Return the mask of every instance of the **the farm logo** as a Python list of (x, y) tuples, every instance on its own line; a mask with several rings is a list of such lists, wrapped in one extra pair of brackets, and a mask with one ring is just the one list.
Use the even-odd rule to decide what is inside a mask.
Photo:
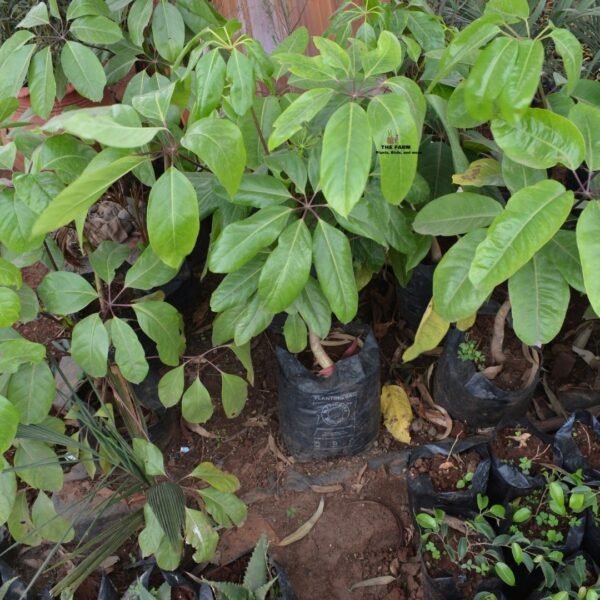
[(414, 149), (409, 145), (399, 144), (400, 136), (392, 130), (388, 130), (386, 134), (386, 143), (380, 145), (379, 149), (376, 150), (377, 154), (388, 155), (404, 155), (419, 154), (418, 149)]

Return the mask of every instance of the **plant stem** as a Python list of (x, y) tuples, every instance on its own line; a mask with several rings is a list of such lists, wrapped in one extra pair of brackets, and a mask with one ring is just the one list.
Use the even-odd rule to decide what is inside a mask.
[(506, 319), (511, 308), (510, 300), (506, 300), (499, 309), (495, 318), (492, 338), (491, 343), (491, 355), (493, 363), (497, 365), (504, 364), (506, 357), (503, 352), (504, 332)]
[(319, 337), (311, 330), (309, 330), (309, 337), (310, 347), (316, 361), (322, 369), (329, 369), (334, 367), (334, 363), (328, 355), (322, 345)]
[(254, 107), (251, 107), (251, 113), (252, 119), (254, 124), (262, 146), (265, 152), (265, 154), (270, 155), (267, 143), (265, 139), (258, 120)]

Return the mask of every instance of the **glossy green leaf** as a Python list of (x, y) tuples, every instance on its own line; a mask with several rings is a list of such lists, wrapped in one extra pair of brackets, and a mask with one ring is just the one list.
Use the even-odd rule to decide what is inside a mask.
[(346, 235), (323, 221), (319, 220), (314, 233), (313, 246), (313, 259), (320, 286), (332, 310), (342, 323), (347, 323), (355, 317), (358, 307), (358, 296), (356, 282), (354, 275), (350, 244)]
[(261, 208), (280, 204), (293, 197), (286, 186), (277, 178), (267, 175), (253, 175), (243, 175), (238, 191), (233, 198), (232, 202), (239, 205)]
[(178, 366), (179, 358), (185, 347), (185, 339), (183, 335), (183, 325), (181, 316), (174, 307), (165, 302), (155, 301), (143, 301), (132, 305), (142, 331), (156, 343), (160, 358), (163, 363), (170, 366)]
[(54, 105), (56, 94), (56, 84), (53, 67), (51, 50), (49, 45), (34, 55), (29, 66), (28, 79), (28, 84), (32, 108), (34, 112), (43, 119), (48, 118)]
[(410, 31), (419, 45), (424, 51), (428, 51), (445, 47), (445, 33), (443, 23), (439, 16), (433, 15), (420, 10), (407, 11), (408, 20), (407, 25)]
[(97, 57), (91, 49), (78, 42), (72, 41), (67, 41), (62, 49), (60, 59), (62, 68), (68, 80), (82, 96), (97, 102), (103, 98), (106, 81), (106, 76), (102, 65)]
[(154, 10), (152, 22), (152, 39), (157, 50), (161, 57), (165, 59), (168, 63), (173, 63), (183, 48), (185, 40), (185, 26), (183, 18), (177, 7), (166, 0), (160, 0)]
[(405, 197), (412, 185), (416, 172), (420, 139), (420, 130), (408, 102), (403, 96), (396, 94), (386, 94), (376, 97), (368, 104), (368, 120), (379, 161), (381, 190), (387, 201), (393, 204), (399, 204)]
[(243, 116), (253, 104), (255, 89), (254, 71), (251, 60), (244, 54), (238, 50), (234, 48), (231, 53), (227, 63), (226, 76), (230, 83), (230, 93), (229, 98), (232, 107), (238, 115)]
[(169, 408), (176, 405), (178, 403), (182, 396), (184, 388), (184, 366), (182, 365), (169, 371), (159, 380), (158, 393), (160, 401), (165, 407)]
[(156, 254), (149, 245), (140, 255), (132, 267), (128, 269), (125, 278), (125, 287), (144, 290), (148, 290), (162, 285), (174, 278), (178, 270), (165, 264)]
[(169, 86), (134, 97), (132, 100), (133, 107), (143, 116), (153, 122), (166, 124), (168, 116), (168, 111), (170, 107), (175, 89), (174, 83)]
[(233, 223), (227, 226), (216, 241), (209, 256), (209, 267), (211, 271), (219, 273), (226, 273), (237, 270), (255, 257), (258, 252), (275, 241), (288, 222), (291, 212), (290, 208), (282, 206), (272, 206), (260, 210), (244, 220)]
[(430, 202), (423, 207), (416, 216), (413, 223), (414, 230), (421, 234), (451, 236), (465, 233), (489, 225), (497, 215), (503, 211), (500, 203), (494, 199), (484, 195), (468, 192), (459, 192), (440, 197)]
[(600, 201), (595, 200), (589, 202), (578, 218), (576, 231), (577, 239), (577, 245), (581, 259), (585, 288), (591, 305), (596, 314), (600, 314), (600, 281), (597, 268), (600, 249)]
[(580, 77), (583, 60), (583, 53), (582, 46), (576, 36), (567, 29), (559, 28), (555, 28), (551, 30), (549, 35), (554, 42), (556, 51), (562, 59), (567, 77), (567, 82), (564, 88), (568, 94), (572, 93)]
[(164, 467), (164, 459), (161, 450), (149, 441), (141, 438), (134, 438), (132, 443), (134, 455), (144, 466), (144, 470), (147, 476), (153, 477), (156, 476), (166, 475)]
[(266, 329), (271, 322), (274, 316), (273, 312), (268, 309), (257, 293), (245, 306), (237, 317), (234, 330), (234, 341), (237, 346), (242, 346), (248, 343), (253, 338)]
[(449, 322), (456, 322), (469, 317), (475, 313), (485, 301), (493, 288), (475, 288), (469, 278), (469, 271), (477, 246), (485, 239), (486, 233), (484, 229), (477, 229), (464, 236), (458, 241), (446, 252), (434, 271), (433, 282), (433, 298), (436, 311), (443, 319)]
[(236, 492), (240, 487), (240, 483), (238, 479), (235, 475), (225, 472), (218, 468), (212, 462), (201, 462), (190, 474), (190, 476), (204, 481), (217, 490), (223, 492)]
[(144, 40), (144, 29), (148, 26), (153, 10), (153, 4), (152, 0), (135, 0), (129, 10), (127, 18), (127, 28), (131, 41), (135, 46), (142, 47)]
[(236, 270), (226, 276), (212, 294), (210, 302), (212, 312), (221, 312), (238, 304), (245, 302), (257, 290), (259, 277), (263, 266), (265, 262), (265, 256), (259, 255), (248, 263)]
[(25, 425), (41, 423), (48, 415), (56, 394), (56, 389), (54, 377), (46, 361), (22, 365), (16, 373), (11, 376), (6, 392), (8, 398), (18, 411), (20, 422)]
[(371, 166), (371, 134), (367, 114), (358, 104), (351, 102), (337, 109), (327, 122), (323, 138), (323, 149), (321, 157), (321, 185), (329, 206), (343, 216), (347, 216), (363, 194)]
[[(22, 30), (15, 32), (5, 40), (3, 42), (0, 46), (0, 70), (6, 60), (6, 59), (13, 55), (15, 51), (22, 47), (36, 35), (33, 32)], [(17, 107), (18, 105), (18, 99), (17, 101)]]
[(196, 154), (201, 160), (207, 164), (232, 198), (238, 190), (246, 162), (246, 152), (241, 132), (235, 124), (224, 119), (214, 118), (204, 118), (192, 124), (181, 141), (182, 145)]
[(16, 292), (9, 288), (5, 287), (0, 287), (0, 328), (13, 326), (11, 325), (18, 321), (21, 311), (21, 306), (19, 297)]
[(109, 338), (107, 330), (99, 315), (95, 313), (86, 317), (77, 323), (73, 330), (71, 346), (71, 354), (73, 358), (85, 372), (94, 377), (105, 377), (107, 370), (107, 364), (109, 345)]
[(115, 348), (115, 361), (124, 377), (129, 381), (135, 384), (141, 383), (146, 377), (148, 373), (149, 367), (145, 357), (145, 353), (136, 333), (130, 325), (124, 320), (114, 317), (110, 322), (110, 334), (112, 342)]
[(118, 24), (112, 20), (104, 16), (86, 16), (75, 19), (71, 25), (70, 31), (77, 39), (86, 44), (95, 45), (110, 45), (119, 42), (123, 37), (121, 30)]
[(585, 153), (585, 145), (584, 138), (575, 125), (566, 118), (544, 109), (532, 108), (525, 111), (521, 119), (513, 125), (499, 119), (492, 121), (491, 129), (496, 142), (509, 158), (526, 166), (538, 169), (545, 169), (561, 163), (573, 170), (577, 169), (584, 159)]
[(408, 104), (412, 113), (415, 124), (416, 122), (420, 131), (425, 117), (427, 106), (425, 98), (419, 86), (412, 80), (403, 76), (390, 77), (386, 82), (386, 86), (391, 92), (404, 98)]
[(241, 314), (247, 310), (247, 304), (238, 304), (229, 308), (218, 314), (214, 320), (212, 328), (212, 341), (213, 345), (219, 345), (224, 344), (233, 340), (235, 333), (235, 329)]
[(0, 396), (0, 419), (2, 423), (2, 428), (0, 428), (0, 453), (6, 452), (11, 446), (16, 434), (19, 422), (19, 413), (13, 404), (8, 399), (1, 395)]
[(299, 314), (289, 314), (286, 319), (283, 330), (285, 340), (288, 351), (292, 353), (298, 353), (303, 351), (307, 345), (307, 328), (305, 322)]
[(496, 15), (501, 17), (505, 23), (510, 24), (516, 23), (520, 20), (525, 20), (529, 15), (529, 6), (527, 0), (489, 0), (485, 6), (484, 15)]
[(4, 525), (8, 519), (13, 509), (15, 503), (17, 492), (17, 487), (16, 476), (14, 472), (8, 470), (11, 466), (4, 457), (0, 456), (0, 525)]
[(54, 543), (67, 543), (73, 540), (75, 533), (71, 523), (65, 518), (57, 514), (52, 501), (43, 491), (40, 491), (32, 506), (31, 514), (33, 526), (38, 530), (37, 533), (46, 541)]
[(512, 570), (506, 563), (502, 562), (498, 562), (495, 566), (495, 571), (498, 576), (506, 585), (510, 586), (514, 586), (516, 582), (515, 576)]
[(84, 16), (96, 15), (99, 16), (109, 16), (110, 13), (107, 4), (102, 0), (72, 0), (67, 8), (67, 20), (72, 20)]
[(202, 498), (205, 504), (207, 512), (212, 516), (216, 523), (228, 528), (234, 525), (241, 526), (246, 519), (247, 513), (247, 508), (245, 504), (232, 493), (221, 492), (211, 487), (197, 491)]
[(32, 251), (39, 248), (43, 240), (43, 236), (39, 235), (33, 235), (32, 230), (38, 215), (22, 201), (15, 197), (13, 193), (0, 191), (0, 241), (10, 249), (15, 252), (20, 253)]
[(585, 288), (581, 263), (575, 231), (565, 230), (560, 229), (544, 248), (544, 251), (548, 251), (551, 259), (554, 265), (570, 286), (584, 294)]
[(196, 378), (183, 394), (182, 401), (182, 414), (184, 419), (190, 423), (205, 423), (213, 416), (214, 409), (209, 392), (202, 383), (199, 378)]
[(158, 179), (150, 192), (147, 213), (147, 224), (150, 243), (154, 251), (165, 264), (174, 268), (178, 268), (183, 260), (194, 248), (199, 231), (199, 210), (195, 191), (191, 183), (178, 169), (171, 167)]
[(556, 181), (546, 180), (521, 190), (510, 198), (503, 212), (495, 218), (490, 227), (486, 238), (478, 247), (470, 270), (469, 277), (476, 287), (494, 286), (509, 278), (528, 262), (554, 235), (566, 219), (573, 205), (573, 193), (565, 191), (564, 187)]
[(42, 173), (14, 174), (12, 181), (14, 185), (16, 197), (27, 205), (34, 213), (41, 213), (65, 187), (56, 174), (49, 172), (40, 172)]
[(361, 56), (361, 60), (365, 77), (391, 72), (396, 70), (400, 65), (402, 61), (402, 47), (396, 35), (389, 31), (385, 30), (381, 32), (377, 41), (377, 46), (375, 49), (365, 53)]
[(308, 279), (312, 262), (312, 240), (308, 228), (301, 218), (292, 223), (280, 234), (277, 247), (270, 254), (262, 270), (258, 285), (258, 293), (266, 308), (274, 313), (280, 312), (286, 309), (302, 291)]
[(16, 26), (19, 28), (29, 28), (41, 26), (49, 24), (49, 17), (47, 5), (43, 2), (39, 2), (31, 7), (25, 16)]
[(63, 472), (60, 466), (58, 458), (54, 451), (48, 446), (40, 441), (28, 439), (20, 439), (15, 453), (14, 464), (18, 477), (32, 487), (46, 491), (56, 492), (62, 490), (63, 480)]
[(578, 103), (569, 112), (569, 118), (577, 127), (582, 134), (585, 144), (585, 161), (589, 170), (594, 171), (600, 170), (600, 107), (590, 105), (582, 103)]
[(114, 279), (116, 270), (125, 260), (131, 252), (130, 248), (123, 244), (119, 244), (110, 240), (103, 240), (100, 244), (89, 256), (90, 263), (96, 274), (104, 281), (110, 284)]
[(244, 407), (248, 397), (247, 382), (238, 376), (226, 373), (221, 373), (222, 391), (222, 402), (224, 411), (227, 418), (234, 418), (238, 416)]
[(0, 66), (0, 99), (17, 97), (26, 77), (32, 57), (36, 49), (35, 45), (31, 44), (16, 48), (6, 56)]
[(506, 186), (510, 191), (513, 194), (521, 189), (535, 184), (546, 179), (548, 175), (544, 169), (536, 169), (512, 160), (507, 156), (503, 155), (501, 164), (502, 174)]
[(310, 276), (307, 284), (295, 303), (299, 313), (308, 326), (318, 337), (323, 338), (328, 335), (331, 325), (331, 309), (318, 283)]
[(62, 271), (48, 273), (38, 288), (38, 293), (46, 309), (50, 312), (55, 314), (64, 315), (75, 313), (85, 307), (91, 302), (97, 298), (97, 293), (87, 281), (81, 276), (75, 273)]
[(196, 103), (194, 113), (200, 118), (206, 117), (221, 104), (226, 74), (227, 66), (218, 48), (215, 48), (203, 55), (196, 65)]
[(193, 555), (193, 559), (196, 563), (200, 563), (208, 561), (214, 557), (219, 539), (219, 535), (213, 528), (206, 514), (201, 511), (191, 509), (186, 507), (186, 514), (185, 537), (186, 543), (191, 545), (195, 550)]
[(0, 371), (8, 374), (15, 373), (21, 365), (30, 363), (35, 364), (40, 362), (45, 358), (46, 352), (44, 345), (35, 343), (18, 337), (14, 339), (6, 339), (0, 342)]

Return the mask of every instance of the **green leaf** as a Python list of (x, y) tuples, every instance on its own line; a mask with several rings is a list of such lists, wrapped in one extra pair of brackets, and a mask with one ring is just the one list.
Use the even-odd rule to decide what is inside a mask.
[(78, 42), (71, 41), (67, 41), (63, 47), (61, 53), (61, 66), (68, 80), (82, 96), (94, 101), (99, 102), (103, 97), (106, 84), (106, 76), (102, 65), (97, 57), (91, 49)]
[(489, 0), (485, 6), (484, 15), (497, 15), (501, 17), (505, 23), (510, 24), (516, 23), (520, 20), (526, 20), (529, 15), (529, 6), (527, 0)]
[(14, 194), (0, 191), (0, 241), (4, 244), (11, 250), (17, 253), (22, 253), (32, 251), (38, 249), (43, 240), (43, 236), (36, 235), (32, 235), (32, 231), (37, 215), (34, 211), (29, 208), (25, 203), (14, 197)]
[(273, 319), (274, 313), (267, 309), (257, 293), (246, 305), (239, 314), (234, 329), (234, 341), (237, 346), (242, 346), (251, 341), (251, 339), (266, 329)]
[(358, 296), (356, 282), (354, 275), (351, 250), (349, 241), (344, 233), (327, 224), (324, 220), (319, 220), (314, 233), (313, 248), (313, 259), (320, 286), (332, 310), (342, 323), (347, 323), (355, 317), (358, 307)]
[(428, 51), (445, 47), (445, 36), (444, 27), (439, 16), (415, 10), (407, 12), (408, 20), (407, 24), (410, 31), (420, 46), (424, 51)]
[(63, 183), (71, 183), (82, 173), (96, 154), (93, 148), (69, 135), (63, 134), (47, 138), (34, 154), (33, 159), (34, 169), (39, 172), (46, 171), (53, 171)]
[[(35, 34), (31, 32), (21, 30), (14, 33), (0, 44), (0, 69), (2, 69), (4, 64), (8, 57), (12, 56), (16, 50), (23, 47), (30, 40), (35, 37)], [(18, 99), (14, 99), (17, 103), (18, 108)], [(5, 116), (3, 116), (2, 121), (4, 120)]]
[(104, 0), (72, 0), (67, 7), (67, 20), (72, 20), (84, 16), (96, 15), (101, 16), (109, 16), (110, 12)]
[(310, 276), (307, 284), (295, 303), (299, 313), (308, 326), (318, 337), (323, 338), (328, 335), (331, 325), (331, 309), (318, 283)]
[(357, 103), (350, 102), (337, 109), (328, 121), (324, 132), (321, 159), (321, 185), (328, 204), (342, 216), (347, 216), (363, 194), (371, 166), (371, 135), (369, 121), (365, 112)]
[(215, 48), (202, 56), (196, 66), (196, 102), (194, 110), (194, 114), (201, 118), (206, 117), (221, 104), (227, 67), (219, 49)]
[(185, 339), (183, 335), (183, 325), (181, 316), (174, 307), (165, 302), (155, 301), (144, 301), (131, 305), (136, 315), (141, 329), (157, 344), (157, 348), (161, 361), (167, 365), (176, 367), (179, 363), (179, 358), (185, 347)]
[(41, 213), (50, 203), (64, 188), (64, 186), (56, 174), (49, 172), (41, 172), (43, 173), (20, 174), (13, 175), (13, 181), (17, 198), (22, 201), (35, 213)]
[(240, 487), (240, 482), (236, 476), (225, 472), (216, 467), (212, 462), (201, 462), (190, 474), (190, 476), (204, 481), (217, 490), (223, 492), (236, 492)]
[(291, 314), (287, 316), (283, 331), (288, 351), (292, 353), (298, 353), (303, 351), (307, 345), (307, 328), (305, 322), (299, 314)]
[(304, 221), (300, 219), (292, 223), (280, 234), (277, 247), (270, 254), (262, 270), (258, 285), (258, 293), (266, 308), (274, 313), (280, 312), (286, 309), (300, 293), (304, 287), (309, 276), (312, 263), (312, 241), (310, 233)]
[(226, 76), (231, 84), (229, 99), (232, 107), (238, 115), (243, 116), (253, 104), (255, 89), (254, 73), (252, 63), (248, 57), (234, 47), (227, 62)]
[(493, 289), (487, 287), (475, 288), (469, 278), (469, 271), (477, 246), (485, 239), (486, 233), (484, 229), (477, 229), (464, 236), (458, 241), (446, 252), (434, 271), (433, 282), (433, 298), (436, 311), (445, 321), (454, 322), (467, 318), (476, 313)]
[(63, 480), (63, 472), (60, 466), (57, 455), (50, 447), (43, 443), (36, 440), (24, 439), (19, 439), (19, 443), (15, 453), (14, 464), (18, 477), (32, 487), (46, 491), (56, 492), (62, 490)]
[(119, 244), (110, 240), (103, 240), (95, 251), (89, 255), (89, 261), (96, 274), (104, 281), (109, 284), (114, 280), (116, 270), (124, 262), (131, 252), (130, 248), (123, 244)]
[(44, 278), (37, 291), (47, 311), (60, 315), (66, 315), (75, 313), (84, 308), (97, 298), (97, 293), (87, 281), (81, 276), (75, 273), (62, 271), (48, 273)]
[(275, 241), (288, 222), (291, 212), (290, 207), (280, 206), (272, 206), (260, 210), (244, 220), (232, 223), (225, 228), (214, 245), (209, 257), (209, 267), (211, 271), (218, 273), (225, 273), (237, 270), (255, 257), (258, 252)]
[(165, 264), (178, 269), (184, 257), (193, 250), (199, 231), (199, 210), (195, 191), (190, 181), (176, 168), (170, 167), (156, 182), (150, 191), (147, 213), (147, 224), (150, 243), (154, 251)]
[(149, 367), (145, 357), (145, 353), (136, 333), (130, 325), (124, 320), (115, 317), (109, 321), (112, 342), (115, 347), (115, 361), (124, 377), (129, 381), (135, 384), (141, 383), (146, 377), (148, 373)]
[(27, 425), (41, 423), (48, 415), (56, 394), (56, 389), (54, 377), (46, 361), (33, 364), (27, 364), (20, 366), (18, 371), (11, 376), (6, 392), (8, 398), (18, 411), (20, 423)]
[(585, 161), (589, 170), (593, 171), (600, 170), (600, 108), (590, 105), (582, 103), (578, 103), (569, 112), (569, 118), (577, 127), (583, 136), (585, 144)]
[(254, 381), (255, 377), (253, 363), (252, 364), (251, 346), (249, 342), (245, 344), (240, 346), (233, 344), (229, 346), (231, 350), (242, 364), (246, 370), (247, 374), (246, 378), (251, 385), (254, 385)]
[(545, 169), (561, 163), (573, 170), (577, 169), (584, 159), (585, 151), (585, 143), (582, 135), (574, 124), (564, 117), (544, 109), (531, 108), (524, 111), (522, 118), (515, 125), (499, 119), (492, 121), (491, 129), (497, 144), (509, 158), (524, 165), (538, 169)]
[(489, 225), (497, 215), (503, 211), (500, 203), (494, 199), (487, 196), (469, 192), (460, 192), (443, 196), (428, 203), (419, 211), (413, 223), (414, 230), (422, 234), (449, 236), (461, 234)]
[(6, 287), (0, 287), (0, 328), (9, 327), (19, 320), (21, 310), (20, 299), (16, 292)]
[(510, 586), (514, 586), (516, 582), (515, 576), (512, 570), (507, 564), (502, 562), (498, 562), (495, 566), (495, 571), (498, 576), (506, 585)]
[(192, 124), (181, 141), (182, 145), (196, 154), (202, 161), (206, 163), (232, 198), (238, 190), (246, 163), (246, 152), (242, 135), (238, 127), (233, 123), (224, 119), (214, 118), (204, 118)]
[(0, 372), (8, 373), (12, 373), (16, 372), (20, 365), (30, 363), (40, 363), (45, 357), (46, 351), (43, 345), (26, 340), (18, 339), (6, 339), (0, 343)]
[(577, 220), (576, 234), (577, 238), (577, 245), (581, 259), (585, 288), (591, 305), (596, 314), (600, 314), (600, 279), (597, 275), (597, 262), (600, 250), (600, 201), (595, 200), (589, 202)]
[(481, 121), (489, 120), (495, 114), (494, 103), (504, 88), (518, 53), (518, 42), (512, 38), (502, 37), (494, 40), (480, 53), (466, 81), (464, 88), (464, 97), (467, 109), (470, 115)]
[(566, 29), (560, 28), (555, 28), (551, 30), (549, 35), (554, 42), (557, 54), (562, 58), (567, 78), (565, 89), (568, 94), (572, 93), (580, 77), (583, 59), (583, 51), (580, 43), (573, 33)]
[(291, 103), (279, 116), (275, 121), (273, 125), (273, 131), (268, 141), (268, 146), (271, 151), (281, 144), (285, 142), (297, 132), (301, 130), (305, 123), (310, 121), (328, 104), (334, 93), (332, 89), (316, 88), (302, 94)]
[(226, 373), (221, 373), (222, 387), (222, 402), (224, 411), (227, 418), (235, 418), (240, 414), (245, 405), (248, 395), (247, 382), (238, 376)]
[(34, 55), (29, 66), (28, 79), (29, 92), (33, 111), (43, 119), (48, 118), (54, 105), (56, 94), (56, 84), (53, 67), (51, 50), (48, 46), (43, 49)]
[(267, 175), (253, 175), (243, 175), (238, 191), (233, 198), (232, 202), (239, 205), (260, 208), (281, 204), (292, 197), (286, 186), (279, 180), (274, 177)]
[(396, 71), (402, 62), (402, 47), (396, 35), (389, 31), (383, 30), (380, 35), (377, 42), (377, 47), (373, 50), (362, 54), (361, 59), (365, 78), (375, 75)]
[(3, 145), (0, 149), (0, 168), (7, 170), (12, 170), (15, 162), (17, 151), (16, 144), (13, 142), (8, 142)]
[(213, 416), (214, 409), (209, 392), (198, 377), (197, 377), (183, 394), (182, 401), (182, 414), (184, 419), (191, 423), (205, 423)]
[(420, 513), (415, 516), (418, 525), (424, 529), (436, 530), (438, 527), (436, 520), (433, 516), (425, 513)]
[(135, 96), (132, 100), (133, 107), (142, 115), (151, 121), (166, 124), (168, 116), (168, 111), (171, 106), (172, 99), (177, 85), (174, 83), (166, 87), (157, 90), (153, 90), (145, 94)]
[(16, 26), (18, 28), (30, 28), (49, 24), (49, 18), (47, 6), (44, 2), (39, 2), (39, 3), (31, 7), (25, 16)]
[(547, 175), (546, 171), (542, 169), (535, 169), (514, 161), (507, 156), (503, 155), (501, 164), (502, 174), (506, 186), (510, 191), (512, 195), (521, 189), (535, 184), (546, 179)]
[(185, 26), (183, 18), (177, 7), (166, 0), (161, 0), (154, 10), (152, 22), (152, 39), (158, 53), (169, 63), (173, 63), (176, 59), (183, 48), (185, 40)]
[(265, 256), (259, 255), (242, 267), (226, 276), (212, 294), (210, 302), (212, 312), (221, 312), (236, 305), (244, 302), (253, 295), (257, 288), (261, 271), (265, 262)]
[(419, 131), (421, 131), (427, 109), (426, 100), (419, 86), (412, 80), (403, 76), (389, 78), (386, 82), (386, 87), (390, 88), (391, 92), (404, 98), (410, 107), (413, 117)]
[(549, 342), (558, 334), (563, 324), (570, 298), (569, 285), (548, 257), (547, 251), (543, 250), (536, 255), (509, 279), (508, 286), (512, 310), (513, 326), (516, 334), (524, 343), (530, 346), (540, 346)]
[(13, 509), (15, 503), (17, 492), (17, 484), (15, 472), (8, 470), (11, 466), (4, 457), (0, 456), (0, 525), (4, 525), (8, 519)]
[(71, 25), (70, 31), (77, 39), (86, 44), (95, 45), (110, 45), (120, 41), (123, 37), (121, 30), (118, 24), (104, 16), (85, 16), (80, 18), (75, 19)]
[(158, 392), (159, 398), (163, 405), (168, 408), (174, 406), (178, 403), (182, 396), (184, 388), (184, 364), (167, 372), (160, 380), (158, 388)]
[(41, 490), (32, 506), (32, 522), (34, 527), (38, 530), (37, 533), (46, 541), (54, 543), (67, 543), (73, 540), (75, 532), (70, 522), (62, 516), (57, 515), (52, 500)]
[(75, 181), (59, 194), (49, 206), (42, 212), (33, 229), (34, 234), (42, 234), (57, 229), (75, 219), (80, 218), (109, 187), (127, 173), (148, 160), (148, 156), (125, 155), (106, 165), (95, 169), (84, 171)]
[(523, 552), (521, 547), (517, 542), (513, 542), (511, 545), (511, 550), (513, 558), (516, 564), (519, 565), (523, 562)]
[(247, 513), (247, 508), (245, 504), (232, 493), (221, 492), (213, 488), (198, 490), (198, 494), (202, 497), (207, 511), (219, 525), (228, 528), (234, 525), (241, 526), (246, 519)]
[(565, 191), (564, 187), (556, 181), (546, 180), (521, 190), (510, 198), (504, 211), (494, 219), (488, 231), (486, 239), (478, 246), (469, 274), (470, 279), (476, 287), (489, 287), (497, 285), (510, 277), (530, 260), (554, 235), (567, 218), (573, 203), (573, 193)]
[(575, 231), (559, 230), (544, 248), (544, 250), (548, 250), (552, 262), (569, 285), (580, 292), (585, 293), (585, 288), (582, 269)]
[(85, 372), (94, 377), (105, 377), (107, 370), (107, 364), (109, 345), (109, 338), (107, 330), (99, 315), (95, 313), (83, 319), (76, 324), (73, 330), (71, 346), (71, 354), (73, 358)]
[(144, 31), (148, 25), (153, 11), (153, 4), (152, 0), (135, 0), (128, 12), (127, 21), (127, 28), (132, 43), (138, 47), (142, 47), (144, 40)]
[(36, 50), (36, 46), (32, 44), (16, 48), (9, 54), (6, 57), (0, 66), (0, 99), (17, 97), (28, 72), (29, 65), (33, 55)]
[(381, 190), (386, 200), (393, 204), (398, 204), (403, 200), (410, 189), (415, 178), (421, 132), (408, 102), (405, 97), (395, 94), (385, 94), (374, 98), (368, 105), (368, 120), (379, 161)]
[[(174, 540), (168, 536), (150, 504), (148, 502), (144, 507), (144, 517), (146, 526), (139, 536), (139, 540), (140, 548), (144, 557), (149, 555), (154, 554), (158, 568), (170, 571), (177, 569), (179, 565), (183, 548), (183, 541), (179, 533)], [(183, 524), (185, 521), (185, 504), (181, 509)]]
[(16, 542), (25, 544), (29, 546), (35, 546), (41, 543), (42, 539), (38, 532), (34, 529), (29, 512), (29, 508), (26, 494), (26, 490), (22, 490), (17, 493), (13, 507), (7, 523), (10, 533)]
[(452, 178), (453, 183), (464, 186), (483, 187), (488, 185), (493, 186), (504, 185), (504, 179), (501, 173), (501, 165), (497, 160), (490, 158), (486, 158), (473, 161), (465, 172), (458, 174), (454, 174)]
[(1, 395), (0, 396), (0, 420), (2, 423), (2, 428), (0, 428), (0, 453), (6, 452), (11, 446), (16, 435), (19, 422), (19, 414), (16, 408), (8, 399)]
[(141, 438), (133, 438), (133, 450), (134, 454), (143, 464), (146, 475), (151, 477), (155, 476), (166, 475), (164, 467), (164, 462), (163, 455), (160, 449), (150, 442)]
[(149, 245), (140, 255), (132, 267), (127, 272), (125, 278), (125, 287), (128, 288), (146, 290), (163, 285), (175, 277), (178, 270), (167, 265), (158, 257)]
[(186, 509), (185, 541), (195, 549), (193, 556), (193, 560), (197, 563), (205, 562), (210, 560), (214, 557), (219, 539), (218, 533), (213, 529), (208, 518), (203, 512), (187, 508)]

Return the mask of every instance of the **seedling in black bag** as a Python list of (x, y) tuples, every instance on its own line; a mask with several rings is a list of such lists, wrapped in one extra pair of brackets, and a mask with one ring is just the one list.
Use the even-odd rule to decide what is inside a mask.
[(473, 340), (466, 340), (459, 344), (457, 356), (461, 361), (472, 361), (481, 372), (486, 368), (485, 355), (479, 350), (478, 350), (476, 342)]
[(472, 480), (473, 480), (474, 473), (472, 472), (467, 472), (456, 484), (457, 489), (459, 489), (470, 488)]
[(529, 458), (525, 457), (521, 457), (519, 461), (519, 467), (521, 471), (525, 474), (529, 475), (532, 467), (532, 460)]
[(572, 598), (578, 600), (598, 600), (600, 591), (600, 578), (594, 564), (585, 555), (577, 555), (569, 562), (557, 570), (554, 584), (549, 588), (544, 584), (541, 590), (544, 593), (543, 598), (553, 600), (568, 600)]

